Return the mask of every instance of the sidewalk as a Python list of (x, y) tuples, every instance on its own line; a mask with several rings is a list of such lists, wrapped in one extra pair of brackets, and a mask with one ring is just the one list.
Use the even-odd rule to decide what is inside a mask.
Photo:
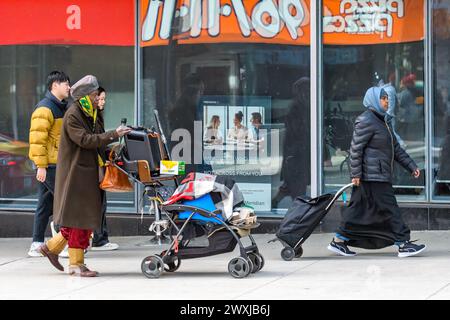
[[(120, 250), (109, 252), (89, 252), (86, 257), (87, 266), (100, 272), (99, 278), (83, 278), (71, 277), (54, 269), (45, 258), (26, 258), (31, 239), (0, 239), (0, 300), (9, 299), (168, 299), (212, 299), (237, 300), (280, 299), (450, 299), (450, 231), (412, 232), (412, 239), (418, 239), (427, 244), (427, 249), (421, 257), (397, 258), (396, 247), (373, 251), (356, 249), (357, 257), (339, 257), (325, 249), (333, 234), (313, 234), (305, 244), (303, 257), (290, 262), (283, 261), (280, 256), (281, 243), (266, 243), (275, 236), (267, 234), (254, 236), (265, 259), (265, 267), (259, 273), (253, 274), (244, 279), (234, 279), (227, 273), (227, 266), (230, 259), (237, 256), (237, 252), (205, 258), (182, 261), (180, 268), (176, 273), (164, 273), (160, 279), (148, 279), (141, 273), (140, 265), (143, 258), (153, 253), (159, 253), (161, 248), (153, 246), (149, 247), (137, 246), (148, 241), (148, 237), (120, 237), (110, 239), (120, 245)], [(68, 259), (61, 259), (64, 266), (68, 263)]]

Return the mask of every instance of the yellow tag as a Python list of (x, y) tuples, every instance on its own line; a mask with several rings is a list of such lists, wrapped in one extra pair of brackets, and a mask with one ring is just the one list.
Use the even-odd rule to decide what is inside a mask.
[(163, 160), (161, 161), (160, 162), (160, 174), (181, 175), (185, 174), (185, 162), (179, 161), (175, 161)]

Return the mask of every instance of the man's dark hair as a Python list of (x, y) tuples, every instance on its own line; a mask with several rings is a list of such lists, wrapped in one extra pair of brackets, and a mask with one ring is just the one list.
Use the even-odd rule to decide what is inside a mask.
[(262, 124), (262, 118), (261, 113), (257, 112), (253, 112), (252, 115), (253, 119), (258, 121), (258, 123)]
[(48, 75), (47, 80), (47, 87), (50, 92), (52, 88), (52, 84), (55, 82), (59, 83), (66, 82), (66, 81), (70, 83), (70, 79), (69, 78), (64, 72), (60, 71), (53, 71)]

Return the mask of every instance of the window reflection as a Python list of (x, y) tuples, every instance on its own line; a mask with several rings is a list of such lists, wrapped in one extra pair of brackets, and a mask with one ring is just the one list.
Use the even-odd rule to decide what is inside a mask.
[(434, 195), (440, 198), (450, 198), (450, 97), (450, 80), (449, 76), (450, 72), (450, 31), (449, 27), (450, 21), (450, 0), (442, 0), (440, 1), (433, 1), (433, 23), (432, 27), (433, 35), (433, 58), (434, 60), (433, 73), (434, 90), (433, 95), (434, 104), (433, 113), (433, 138), (432, 161), (434, 188)]

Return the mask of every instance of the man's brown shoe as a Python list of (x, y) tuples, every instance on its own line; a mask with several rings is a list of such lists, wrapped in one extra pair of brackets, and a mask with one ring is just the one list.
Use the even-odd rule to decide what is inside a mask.
[(47, 246), (46, 243), (39, 248), (39, 252), (44, 256), (48, 258), (51, 264), (57, 269), (61, 271), (64, 271), (64, 267), (59, 263), (58, 259), (58, 255), (51, 252), (50, 251)]
[(96, 277), (98, 276), (98, 272), (89, 270), (85, 265), (81, 265), (77, 266), (69, 266), (69, 275), (71, 275), (83, 277)]

